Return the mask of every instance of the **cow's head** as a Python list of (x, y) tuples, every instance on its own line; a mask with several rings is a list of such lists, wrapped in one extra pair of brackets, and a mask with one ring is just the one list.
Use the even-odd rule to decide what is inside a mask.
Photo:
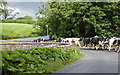
[(66, 40), (65, 43), (69, 42), (69, 40)]
[(72, 43), (76, 43), (75, 42), (72, 38)]
[(113, 39), (116, 39), (114, 36)]

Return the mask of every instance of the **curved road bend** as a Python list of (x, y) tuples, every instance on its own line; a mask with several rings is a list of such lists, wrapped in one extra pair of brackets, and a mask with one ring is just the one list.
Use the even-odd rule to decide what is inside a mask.
[(65, 67), (60, 70), (59, 70), (54, 73), (118, 73), (118, 53), (114, 52), (103, 51), (99, 50), (100, 51), (92, 50), (81, 50), (81, 52), (84, 56), (82, 59), (75, 62), (70, 65), (69, 65)]

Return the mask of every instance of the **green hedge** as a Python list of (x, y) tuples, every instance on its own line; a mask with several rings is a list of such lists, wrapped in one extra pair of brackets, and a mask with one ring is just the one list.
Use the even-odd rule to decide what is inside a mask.
[(2, 66), (3, 66), (2, 70), (2, 74), (5, 75), (17, 75), (15, 74), (19, 75), (29, 73), (40, 73), (38, 74), (45, 73), (52, 73), (58, 70), (68, 64), (69, 64), (74, 61), (79, 59), (81, 56), (80, 51), (76, 49), (70, 48), (68, 48), (64, 50), (56, 48), (46, 48), (40, 47), (42, 48), (35, 47), (30, 50), (17, 50), (13, 51), (9, 49), (5, 51), (2, 52), (2, 58), (3, 62)]
[(33, 20), (26, 20), (20, 19), (12, 20), (8, 20), (2, 19), (2, 23), (18, 23), (29, 24), (33, 24), (37, 22)]

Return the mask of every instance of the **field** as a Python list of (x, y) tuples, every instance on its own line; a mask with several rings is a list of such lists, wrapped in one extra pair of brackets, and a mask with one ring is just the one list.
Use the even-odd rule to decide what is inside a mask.
[(2, 39), (11, 39), (18, 38), (31, 37), (37, 36), (37, 34), (31, 34), (35, 32), (36, 32), (34, 28), (33, 29), (33, 25), (27, 24), (13, 23), (1, 23), (0, 25), (2, 25)]

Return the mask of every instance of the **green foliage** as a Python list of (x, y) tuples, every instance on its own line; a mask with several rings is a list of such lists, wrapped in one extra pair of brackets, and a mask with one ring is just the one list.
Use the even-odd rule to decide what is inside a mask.
[(34, 19), (30, 16), (24, 16), (24, 20), (32, 20)]
[(34, 26), (37, 31), (37, 34), (43, 36), (48, 35), (46, 34), (47, 32), (47, 23), (46, 18), (42, 17), (43, 18), (39, 18), (37, 21), (37, 25), (36, 23)]
[(25, 73), (52, 73), (61, 68), (65, 65), (69, 64), (74, 61), (79, 59), (80, 57), (81, 59), (81, 55), (79, 50), (71, 48), (68, 48), (64, 50), (59, 49), (55, 48), (46, 48), (40, 47), (42, 48), (35, 47), (33, 48), (31, 49), (33, 50), (17, 50), (13, 51), (9, 49), (10, 50), (2, 51), (2, 61), (3, 59), (2, 67), (3, 65), (2, 71), (3, 75), (8, 75), (6, 74), (13, 75), (17, 75), (15, 74), (19, 75)]
[[(37, 15), (40, 14), (44, 15), (46, 20), (42, 21), (45, 23), (46, 22), (50, 29), (50, 37), (55, 36), (57, 36), (57, 38), (62, 37), (91, 37), (97, 35), (102, 37), (107, 36), (105, 37), (117, 36), (115, 35), (120, 36), (120, 33), (118, 32), (119, 26), (120, 24), (118, 23), (120, 20), (119, 15), (120, 17), (120, 2), (49, 2), (45, 3), (41, 3), (41, 6), (39, 8), (39, 13), (38, 11)], [(38, 18), (40, 18), (39, 15)]]
[(29, 20), (19, 19), (12, 20), (14, 19), (6, 19), (8, 20), (2, 19), (2, 23), (17, 23), (30, 24), (35, 24), (37, 22), (33, 20)]
[(30, 37), (34, 37), (38, 36), (35, 29), (34, 30), (33, 25), (26, 24), (12, 23), (1, 23), (2, 27), (2, 39), (10, 39), (21, 38)]

